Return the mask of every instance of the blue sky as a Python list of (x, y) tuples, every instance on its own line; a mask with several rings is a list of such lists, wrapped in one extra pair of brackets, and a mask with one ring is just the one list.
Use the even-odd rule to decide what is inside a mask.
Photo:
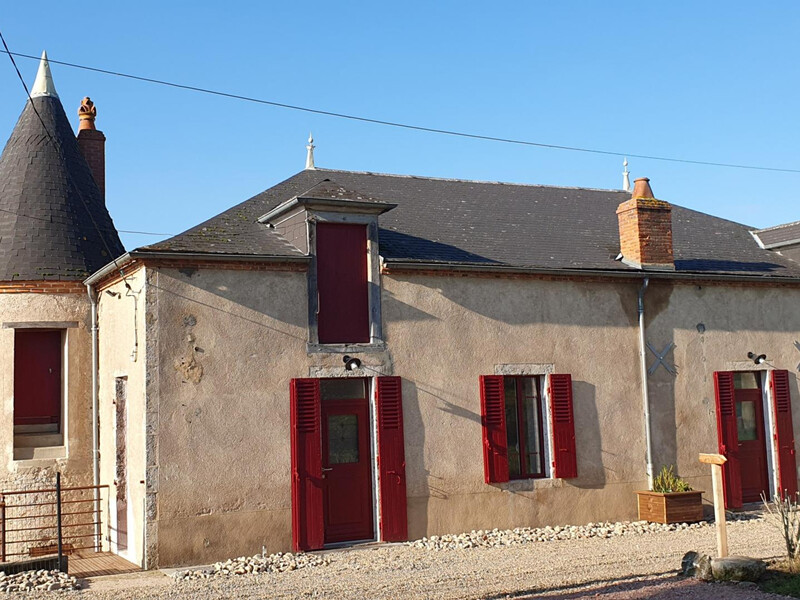
[[(438, 128), (631, 153), (799, 169), (798, 73), (800, 6), (795, 2), (748, 3), (742, 2), (412, 2), (153, 2), (80, 4), (44, 1), (6, 4), (0, 16), (0, 27), (13, 51), (38, 55), (43, 48), (55, 59), (304, 106)], [(337, 119), (210, 96), (52, 65), (56, 88), (69, 115), (74, 115), (82, 97), (89, 94), (98, 106), (98, 126), (107, 136), (107, 192), (109, 208), (119, 229), (178, 233), (303, 169), (307, 134), (314, 131), (318, 167), (444, 177), (602, 188), (621, 188), (621, 158), (462, 139)], [(632, 176), (649, 176), (657, 198), (759, 227), (800, 219), (800, 173), (778, 173), (630, 159)], [(0, 54), (0, 138), (6, 141), (24, 105), (25, 94), (6, 56)], [(29, 86), (35, 77), (36, 61), (17, 59)], [(125, 234), (122, 239), (129, 249), (159, 238)]]

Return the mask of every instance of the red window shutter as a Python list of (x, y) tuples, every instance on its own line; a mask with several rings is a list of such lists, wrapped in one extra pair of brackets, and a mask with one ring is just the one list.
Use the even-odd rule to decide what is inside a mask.
[(316, 223), (316, 269), (318, 297), (318, 313), (317, 318), (319, 343), (366, 343), (370, 342), (368, 285), (367, 274), (367, 234), (365, 225)]
[(407, 526), (407, 507), (402, 400), (401, 378), (394, 376), (377, 377), (377, 422), (378, 462), (380, 483), (381, 537), (382, 541), (404, 541), (408, 539)]
[(61, 425), (62, 369), (62, 332), (58, 330), (19, 330), (15, 330), (14, 366), (14, 425), (51, 424)]
[(486, 483), (500, 483), (509, 481), (509, 471), (507, 451), (507, 439), (505, 413), (504, 385), (502, 376), (481, 376), (480, 381), (485, 479)]
[(322, 549), (324, 542), (323, 500), (322, 493), (321, 405), (320, 384), (318, 379), (292, 379), (291, 384), (291, 465), (292, 487), (292, 542), (294, 551)]
[(728, 459), (723, 466), (723, 485), (726, 508), (738, 508), (742, 506), (741, 470), (738, 453), (738, 434), (735, 403), (734, 380), (733, 372), (714, 372), (717, 419), (717, 424), (719, 452)]
[(575, 435), (572, 383), (570, 374), (550, 374), (549, 379), (549, 394), (552, 423), (554, 457), (553, 458), (553, 477), (567, 479), (577, 477), (577, 457)]
[(771, 375), (774, 414), (778, 452), (779, 491), (782, 498), (788, 497), (795, 499), (798, 488), (792, 418), (791, 401), (789, 386), (789, 374), (787, 370), (772, 370)]

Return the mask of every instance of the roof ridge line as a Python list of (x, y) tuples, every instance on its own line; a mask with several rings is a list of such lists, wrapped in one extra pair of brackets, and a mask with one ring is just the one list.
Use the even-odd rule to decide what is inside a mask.
[(800, 220), (780, 224), (764, 228), (760, 228), (755, 230), (754, 229), (755, 233), (759, 233), (776, 230), (792, 226), (800, 225)]
[(340, 173), (344, 173), (360, 175), (371, 175), (385, 177), (393, 177), (397, 178), (455, 182), (524, 187), (595, 191), (628, 194), (630, 193), (623, 190), (602, 188), (596, 188), (576, 186), (565, 186), (541, 184), (507, 182), (501, 181), (479, 180), (412, 175), (374, 172), (370, 171), (356, 171), (316, 167), (315, 170), (319, 172)]

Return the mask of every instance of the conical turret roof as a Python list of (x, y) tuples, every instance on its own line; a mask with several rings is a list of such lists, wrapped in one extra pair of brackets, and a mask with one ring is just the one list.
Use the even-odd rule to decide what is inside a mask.
[[(74, 133), (54, 88), (45, 56), (43, 58), (32, 99), (28, 101), (0, 157), (0, 281), (58, 279), (79, 281), (125, 252), (91, 171), (78, 146)], [(41, 83), (42, 72), (50, 79)]]

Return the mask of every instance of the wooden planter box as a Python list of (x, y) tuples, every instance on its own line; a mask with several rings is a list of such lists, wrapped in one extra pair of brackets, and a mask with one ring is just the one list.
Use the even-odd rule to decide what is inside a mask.
[(680, 523), (684, 522), (691, 523), (703, 520), (702, 491), (694, 491), (684, 492), (662, 493), (647, 491), (636, 491), (638, 498), (638, 511), (639, 519), (663, 524)]

